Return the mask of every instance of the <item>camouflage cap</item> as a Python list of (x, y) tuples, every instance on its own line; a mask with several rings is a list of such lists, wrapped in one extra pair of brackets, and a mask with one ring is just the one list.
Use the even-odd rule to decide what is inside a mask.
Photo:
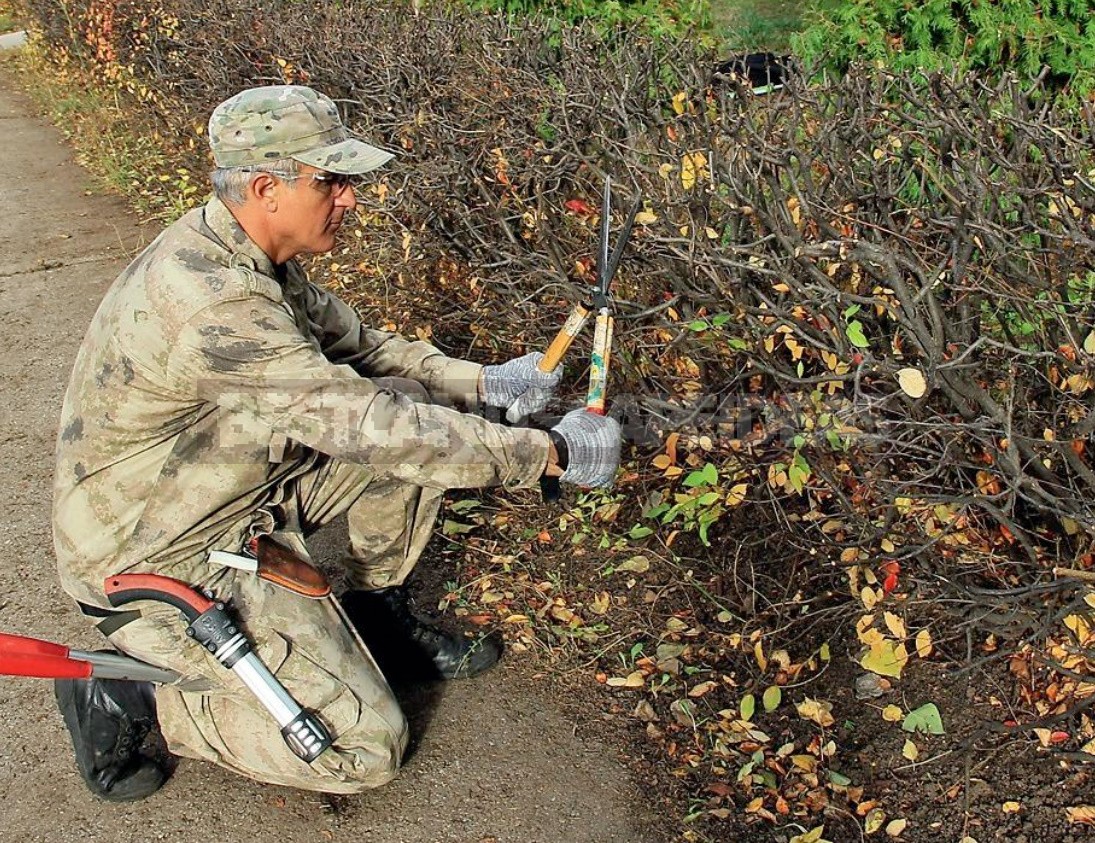
[(305, 86), (284, 85), (253, 88), (242, 91), (217, 106), (209, 120), (208, 133), (211, 150), (217, 167), (244, 167), (267, 163), (276, 159), (290, 158), (326, 171), (350, 175), (363, 174), (384, 165), (393, 158), (393, 154), (351, 137), (341, 120), (336, 106), (330, 98)]

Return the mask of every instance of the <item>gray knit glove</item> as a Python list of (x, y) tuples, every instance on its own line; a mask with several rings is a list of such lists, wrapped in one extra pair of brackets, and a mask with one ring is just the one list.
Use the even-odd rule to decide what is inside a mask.
[(577, 409), (566, 414), (552, 430), (560, 435), (566, 443), (567, 457), (566, 469), (560, 477), (559, 481), (587, 487), (607, 487), (612, 485), (620, 461), (621, 441), (621, 429), (619, 423), (613, 418), (588, 412), (584, 409)]
[(549, 373), (541, 372), (537, 365), (544, 355), (539, 352), (533, 352), (502, 364), (485, 366), (482, 373), (483, 397), (487, 405), (507, 409), (507, 418), (513, 424), (528, 416), (545, 408), (561, 378), (563, 368), (559, 365)]

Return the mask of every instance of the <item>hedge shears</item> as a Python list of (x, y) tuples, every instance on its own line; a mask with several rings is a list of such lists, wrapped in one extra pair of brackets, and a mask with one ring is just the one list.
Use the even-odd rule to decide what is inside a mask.
[[(585, 405), (586, 412), (605, 415), (606, 391), (613, 330), (613, 318), (610, 311), (610, 286), (631, 233), (636, 216), (641, 206), (641, 199), (635, 200), (621, 229), (614, 249), (609, 249), (612, 195), (610, 176), (606, 176), (602, 206), (599, 246), (597, 256), (597, 277), (588, 301), (575, 304), (564, 324), (550, 344), (537, 368), (546, 373), (554, 370), (587, 322), (592, 312), (596, 311), (595, 329), (590, 361), (589, 383)], [(559, 478), (545, 477), (540, 481), (544, 500), (554, 502), (560, 498)]]

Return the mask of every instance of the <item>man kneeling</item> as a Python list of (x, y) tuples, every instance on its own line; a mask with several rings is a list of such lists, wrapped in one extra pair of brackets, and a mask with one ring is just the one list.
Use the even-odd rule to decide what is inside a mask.
[[(403, 585), (427, 543), (446, 488), (534, 486), (544, 474), (587, 486), (610, 485), (619, 461), (620, 431), (615, 421), (576, 410), (550, 431), (502, 426), (454, 408), (508, 407), (517, 400), (526, 414), (544, 408), (560, 374), (539, 372), (535, 353), (492, 367), (447, 357), (434, 347), (367, 327), (341, 299), (309, 282), (296, 257), (332, 250), (339, 227), (355, 208), (354, 179), (387, 163), (392, 155), (349, 136), (331, 99), (299, 85), (245, 90), (215, 108), (209, 124), (215, 198), (168, 227), (117, 279), (102, 302), (80, 350), (63, 406), (55, 481), (54, 528), (61, 583), (120, 651), (181, 674), (180, 682), (154, 690), (136, 683), (58, 681), (57, 692), (83, 777), (96, 795), (113, 800), (140, 799), (159, 788), (171, 771), (169, 761), (140, 747), (158, 727), (171, 752), (216, 763), (260, 781), (340, 794), (379, 785), (394, 777), (407, 742), (407, 725), (383, 673), (416, 657), (443, 679), (475, 675), (498, 661), (500, 643), (444, 633), (412, 613)], [(103, 595), (104, 578), (134, 571), (168, 575), (230, 600), (262, 660), (301, 705), (317, 714), (336, 738), (333, 746), (308, 766), (283, 744), (276, 723), (235, 677), (187, 638), (174, 608), (154, 602), (136, 602), (137, 612), (115, 613)], [(209, 565), (210, 551), (244, 552), (263, 534), (307, 560), (306, 535), (344, 512), (349, 524), (348, 574), (354, 588), (343, 598), (308, 599), (243, 571)]]

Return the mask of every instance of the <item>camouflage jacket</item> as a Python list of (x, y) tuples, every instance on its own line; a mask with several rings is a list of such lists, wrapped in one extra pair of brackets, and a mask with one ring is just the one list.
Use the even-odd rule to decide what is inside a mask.
[[(365, 327), (352, 309), (337, 297), (312, 284), (294, 261), (277, 268), (243, 231), (224, 204), (215, 199), (169, 226), (117, 279), (102, 302), (79, 351), (62, 409), (54, 487), (54, 540), (63, 587), (78, 600), (104, 607), (103, 578), (135, 568), (188, 577), (210, 548), (237, 549), (246, 536), (251, 514), (271, 501), (288, 480), (312, 469), (322, 454), (357, 463), (415, 485), (436, 488), (532, 485), (545, 469), (548, 439), (542, 431), (504, 427), (451, 407), (475, 401), (480, 365), (447, 357), (431, 345)], [(423, 405), (375, 386), (369, 377), (406, 376), (423, 383), (436, 403)]]

